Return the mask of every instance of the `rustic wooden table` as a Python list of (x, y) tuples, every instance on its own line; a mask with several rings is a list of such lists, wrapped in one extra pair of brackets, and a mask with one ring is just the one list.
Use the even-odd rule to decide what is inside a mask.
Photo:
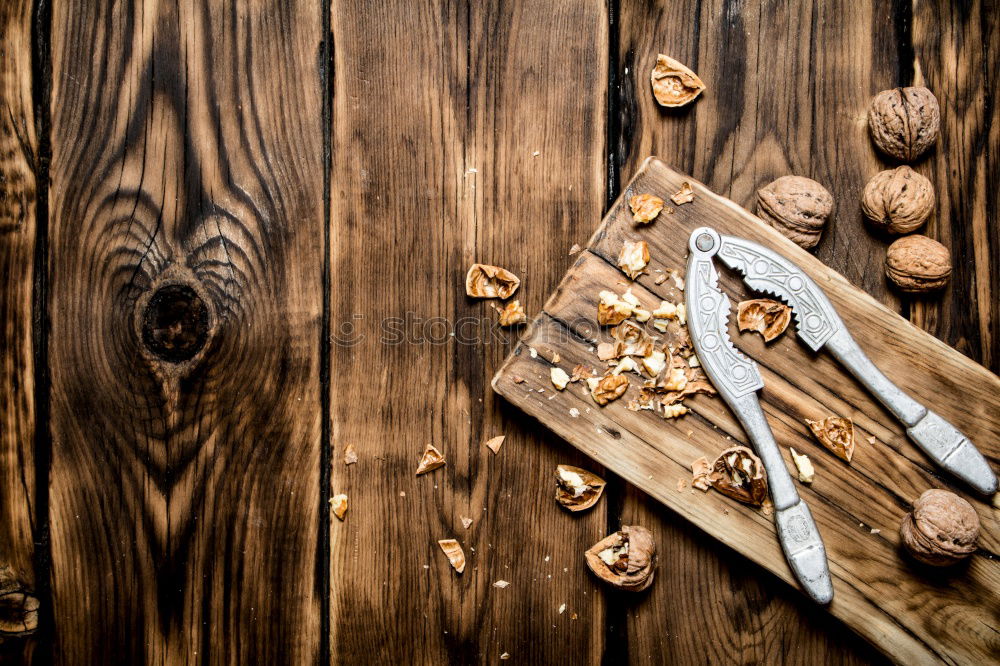
[[(501, 657), (540, 663), (868, 663), (886, 659), (787, 586), (720, 546), (618, 479), (595, 510), (571, 518), (551, 501), (556, 463), (587, 464), (577, 452), (491, 393), (488, 381), (514, 342), (486, 304), (465, 298), (462, 278), (474, 260), (508, 266), (523, 277), (520, 298), (535, 313), (570, 263), (568, 249), (586, 239), (633, 170), (651, 153), (751, 209), (755, 190), (781, 174), (805, 174), (828, 186), (838, 203), (816, 255), (877, 298), (995, 372), (1000, 370), (1000, 201), (1000, 12), (994, 2), (852, 0), (752, 3), (687, 0), (267, 2), (99, 2), (9, 0), (0, 4), (0, 391), (0, 586), (4, 658), (48, 663), (495, 662)], [(916, 168), (935, 182), (939, 200), (926, 232), (952, 248), (952, 282), (939, 298), (904, 301), (887, 288), (881, 269), (886, 242), (863, 227), (857, 201), (864, 183), (883, 166), (865, 134), (866, 104), (880, 88), (926, 82), (942, 103), (941, 141)], [(652, 590), (634, 597), (607, 592), (586, 572), (581, 551), (620, 523), (646, 525), (657, 535), (662, 564)], [(691, 65), (709, 85), (700, 101), (675, 113), (658, 108), (650, 96), (648, 74), (659, 51)], [(470, 559), (464, 575), (454, 575), (435, 543), (459, 537)], [(449, 459), (445, 469), (415, 478), (415, 460), (430, 442)], [(351, 497), (346, 521), (330, 520), (327, 498), (342, 491)], [(27, 637), (11, 637), (35, 623), (22, 587), (39, 599), (38, 629)], [(481, 445), (497, 433), (508, 437), (498, 456)], [(348, 443), (358, 451), (358, 464), (342, 464)]]

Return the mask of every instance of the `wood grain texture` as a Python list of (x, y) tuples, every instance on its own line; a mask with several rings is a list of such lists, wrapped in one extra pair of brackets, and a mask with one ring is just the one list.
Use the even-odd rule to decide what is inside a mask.
[(20, 654), (25, 647), (8, 635), (33, 631), (37, 625), (37, 610), (25, 618), (22, 590), (35, 588), (33, 531), (35, 526), (35, 480), (34, 457), (35, 423), (32, 302), (35, 273), (34, 260), (36, 233), (36, 170), (38, 162), (38, 146), (33, 109), (31, 55), (31, 3), (25, 0), (0, 4), (0, 283), (0, 397), (0, 587), (0, 660)]
[(51, 431), (50, 513), (56, 662), (65, 663), (311, 663), (319, 657), (322, 586), (320, 582), (320, 330), (322, 299), (323, 161), (322, 89), (317, 56), (324, 32), (319, 9), (310, 2), (54, 3), (52, 14), (52, 172), (50, 198)]
[[(792, 173), (810, 176), (828, 187), (838, 204), (815, 254), (892, 308), (899, 300), (886, 286), (883, 275), (869, 267), (881, 264), (885, 243), (866, 234), (857, 202), (866, 179), (881, 168), (867, 135), (865, 116), (869, 95), (895, 80), (897, 37), (890, 5), (861, 2), (748, 4), (622, 0), (619, 49), (621, 136), (616, 155), (624, 178), (630, 177), (651, 153), (753, 210), (756, 190), (777, 177)], [(738, 556), (714, 549), (696, 530), (635, 489), (630, 489), (623, 511), (629, 520), (650, 525), (671, 544), (674, 566), (629, 618), (628, 644), (633, 661), (647, 661), (668, 647), (688, 662), (698, 662), (706, 649), (702, 627), (711, 626), (722, 635), (709, 649), (715, 659), (772, 661), (845, 663), (872, 662), (881, 657), (867, 645), (850, 637), (795, 592), (777, 587)], [(649, 72), (658, 52), (668, 53), (693, 67), (708, 84), (708, 90), (690, 107), (678, 110), (661, 109), (650, 94)], [(666, 616), (673, 627), (668, 639), (659, 629)], [(888, 26), (891, 37), (872, 32), (871, 25)]]
[[(464, 276), (472, 262), (497, 264), (515, 271), (524, 281), (516, 297), (534, 313), (570, 262), (567, 251), (574, 241), (583, 242), (604, 201), (604, 105), (607, 41), (604, 3), (407, 2), (334, 3), (332, 21), (335, 61), (331, 211), (332, 327), (333, 490), (352, 498), (347, 520), (332, 524), (331, 601), (331, 655), (334, 662), (425, 663), (495, 662), (504, 651), (519, 660), (592, 664), (601, 658), (604, 635), (604, 606), (597, 585), (583, 566), (582, 554), (606, 529), (603, 505), (581, 516), (570, 516), (555, 504), (553, 471), (557, 463), (593, 464), (492, 394), (488, 382), (519, 333), (498, 329), (491, 304), (465, 297)], [(469, 564), (461, 576), (452, 571), (435, 540), (456, 537), (465, 549)], [(424, 476), (413, 476), (418, 457), (429, 442), (445, 453), (448, 466)], [(495, 457), (482, 443), (498, 433), (508, 437)], [(347, 444), (355, 445), (360, 462), (346, 468), (341, 457)], [(470, 529), (462, 529), (462, 516), (474, 519)], [(511, 582), (505, 590), (492, 586), (500, 579)]]
[[(633, 193), (650, 192), (666, 197), (686, 179), (654, 160), (638, 174), (592, 239), (591, 250), (581, 257), (546, 304), (545, 311), (493, 381), (498, 391), (589, 454), (725, 543), (786, 580), (791, 579), (768, 518), (713, 493), (677, 492), (677, 479), (690, 479), (689, 462), (702, 455), (713, 457), (743, 433), (721, 400), (699, 396), (692, 402), (697, 415), (666, 423), (655, 414), (630, 412), (622, 400), (600, 409), (578, 389), (562, 392), (552, 401), (534, 392), (548, 385), (548, 361), (527, 355), (526, 346), (557, 349), (566, 367), (596, 360), (589, 348), (598, 334), (594, 320), (598, 292), (626, 281), (613, 262), (624, 239), (639, 236), (650, 243), (651, 272), (684, 266), (684, 241), (693, 228), (709, 222), (723, 233), (734, 233), (778, 248), (821, 284), (847, 325), (886, 374), (965, 431), (995, 465), (1000, 457), (997, 436), (1000, 431), (1000, 379), (890, 312), (807, 253), (726, 200), (697, 185), (697, 199), (648, 228), (634, 229), (625, 200)], [(981, 663), (995, 654), (1000, 576), (995, 557), (1000, 541), (997, 517), (989, 505), (955, 487), (979, 508), (984, 530), (981, 553), (945, 586), (898, 554), (897, 525), (913, 499), (928, 487), (951, 487), (906, 439), (901, 427), (826, 354), (814, 355), (787, 334), (766, 348), (755, 339), (740, 339), (741, 348), (760, 363), (766, 386), (760, 397), (778, 442), (810, 454), (818, 470), (815, 484), (799, 489), (812, 510), (826, 542), (837, 595), (829, 611), (894, 658), (907, 662)], [(802, 420), (830, 414), (851, 415), (861, 432), (861, 443), (849, 468), (813, 443)], [(633, 291), (645, 305), (678, 298), (668, 283), (657, 285), (646, 275), (633, 284)], [(726, 270), (719, 282), (734, 302), (748, 295), (739, 279)], [(971, 398), (959, 401), (940, 398), (961, 394)], [(570, 406), (580, 410), (579, 419), (567, 415)], [(866, 432), (877, 436), (874, 446), (865, 441)], [(516, 374), (527, 381), (519, 385), (510, 379)]]
[(915, 168), (934, 182), (938, 204), (924, 232), (951, 248), (954, 268), (950, 283), (942, 293), (912, 301), (911, 320), (995, 371), (1000, 371), (1000, 244), (1000, 220), (998, 190), (1000, 179), (1000, 106), (996, 102), (1000, 89), (1000, 5), (988, 1), (957, 4), (945, 2), (917, 2), (913, 7), (914, 85), (926, 85), (935, 93), (941, 106), (941, 132), (936, 148)]

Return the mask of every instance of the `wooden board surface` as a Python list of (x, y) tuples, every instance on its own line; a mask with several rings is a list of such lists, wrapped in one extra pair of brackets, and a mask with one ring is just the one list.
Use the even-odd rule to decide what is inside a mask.
[[(614, 264), (623, 240), (639, 238), (650, 243), (650, 272), (631, 285), (639, 300), (651, 307), (663, 299), (679, 302), (684, 297), (669, 281), (655, 285), (656, 272), (684, 267), (689, 231), (704, 224), (775, 247), (802, 267), (822, 286), (854, 335), (889, 377), (965, 431), (995, 465), (1000, 455), (1000, 378), (899, 318), (813, 257), (727, 200), (698, 185), (694, 203), (674, 208), (649, 227), (635, 228), (626, 202), (631, 193), (650, 192), (667, 198), (687, 179), (653, 158), (643, 166), (496, 377), (494, 389), (580, 449), (725, 543), (784, 579), (792, 580), (768, 517), (717, 495), (678, 489), (677, 481), (690, 479), (690, 462), (703, 454), (713, 459), (721, 450), (746, 437), (720, 399), (700, 396), (691, 401), (695, 414), (667, 423), (653, 413), (628, 411), (625, 398), (600, 409), (578, 386), (556, 393), (547, 376), (555, 352), (567, 371), (579, 363), (597, 365), (592, 345), (608, 336), (595, 325), (597, 294), (602, 289), (624, 290), (629, 282)], [(957, 489), (975, 503), (983, 523), (981, 549), (965, 567), (942, 583), (940, 574), (916, 566), (898, 553), (898, 523), (910, 504), (925, 488), (951, 486), (907, 440), (901, 427), (827, 354), (814, 355), (788, 334), (770, 345), (733, 333), (742, 349), (759, 362), (766, 385), (760, 398), (779, 443), (810, 454), (817, 468), (817, 482), (800, 490), (816, 517), (828, 549), (836, 596), (830, 612), (896, 659), (906, 662), (982, 663), (996, 655), (1000, 597), (1000, 569), (995, 558), (1000, 542), (997, 511), (988, 504)], [(848, 467), (813, 443), (802, 420), (831, 414), (851, 416), (860, 430), (858, 451)], [(734, 303), (748, 295), (737, 277), (723, 271), (721, 284)]]
[(34, 568), (36, 516), (36, 486), (34, 460), (36, 426), (33, 297), (35, 277), (35, 246), (37, 230), (36, 201), (39, 148), (34, 116), (31, 62), (31, 3), (26, 0), (0, 3), (0, 282), (0, 406), (0, 625), (0, 662), (30, 657), (32, 645), (11, 636), (33, 631), (37, 625), (37, 611), (25, 623), (23, 599), (17, 590), (35, 591), (37, 586)]
[[(332, 22), (336, 72), (332, 116), (331, 266), (333, 278), (331, 312), (332, 493), (347, 493), (352, 504), (345, 521), (331, 525), (331, 657), (334, 662), (423, 663), (496, 663), (502, 653), (541, 663), (595, 663), (604, 650), (604, 608), (597, 585), (580, 565), (580, 542), (599, 540), (607, 527), (603, 510), (572, 519), (552, 501), (552, 470), (560, 462), (583, 463), (585, 459), (530, 423), (510, 421), (511, 408), (490, 391), (488, 379), (517, 339), (517, 332), (498, 330), (490, 304), (466, 298), (462, 286), (469, 263), (486, 260), (515, 268), (526, 283), (519, 297), (535, 312), (564, 272), (566, 250), (603, 211), (604, 68), (607, 44), (604, 2), (547, 3), (427, 2), (334, 3)], [(454, 573), (435, 542), (446, 537), (460, 540), (469, 562), (463, 575)], [(414, 477), (417, 459), (430, 442), (447, 457), (447, 466), (426, 476)], [(508, 437), (497, 456), (482, 445), (498, 433)], [(386, 44), (420, 66), (404, 66), (386, 55)], [(345, 467), (342, 454), (348, 445), (356, 447), (359, 463)], [(574, 81), (574, 95), (566, 95), (565, 80)], [(505, 590), (493, 586), (499, 579), (511, 583)]]
[[(36, 645), (4, 640), (0, 658), (77, 661), (88, 647), (137, 659), (166, 652), (162, 636), (187, 647), (218, 635), (215, 648), (186, 652), (188, 662), (268, 655), (288, 639), (325, 663), (372, 655), (418, 660), (494, 660), (501, 649), (518, 658), (639, 663), (873, 663), (884, 658), (838, 621), (612, 472), (606, 498), (587, 516), (567, 518), (551, 502), (551, 465), (587, 458), (485, 387), (517, 338), (495, 330), (493, 311), (460, 295), (465, 262), (488, 258), (523, 270), (522, 302), (535, 314), (573, 260), (564, 250), (585, 238), (647, 154), (654, 154), (742, 205), (751, 205), (756, 188), (789, 171), (815, 177), (831, 190), (838, 205), (817, 257), (888, 306), (989, 368), (1000, 372), (1000, 238), (997, 217), (1000, 13), (994, 0), (858, 2), (735, 3), (724, 0), (613, 0), (609, 3), (344, 1), (127, 2), (112, 6), (71, 0), (3, 2), (0, 41), (0, 269), (4, 334), (0, 410), (0, 555), (33, 582), (43, 605)], [(178, 423), (203, 423), (170, 440), (170, 450), (209, 450), (170, 496), (193, 492), (191, 505), (152, 502), (173, 477), (135, 472), (162, 437), (165, 409), (147, 409), (158, 389), (120, 385), (151, 372), (143, 357), (93, 351), (96, 340), (127, 334), (115, 318), (129, 308), (92, 291), (110, 249), (157, 251), (142, 234), (127, 242), (118, 226), (102, 241), (92, 234), (107, 218), (84, 203), (108, 192), (116, 169), (125, 188), (139, 178), (158, 206), (171, 188), (184, 193), (174, 208), (190, 210), (192, 183), (220, 163), (207, 203), (241, 193), (263, 211), (262, 240), (250, 327), (233, 327), (249, 345), (282, 322), (294, 328), (286, 355), (319, 368), (299, 375), (270, 349), (258, 359), (260, 410), (232, 412), (247, 366), (205, 357), (218, 381), (191, 385), (174, 410)], [(882, 166), (863, 130), (865, 104), (878, 89), (924, 81), (940, 92), (943, 111), (941, 143), (914, 168), (933, 179), (940, 195), (927, 232), (948, 243), (957, 261), (952, 283), (940, 298), (899, 299), (875, 271), (887, 241), (866, 232), (855, 200), (865, 180)], [(580, 549), (622, 523), (649, 525), (672, 564), (644, 596), (609, 594), (579, 563)], [(489, 346), (412, 344), (416, 355), (378, 341), (381, 320), (410, 311), (421, 320), (473, 316)], [(697, 104), (665, 112), (649, 96), (648, 72), (658, 52), (670, 53), (699, 71), (709, 86)], [(473, 506), (488, 509), (463, 542), (493, 556), (456, 583), (429, 542)], [(396, 469), (408, 480), (416, 448), (429, 438), (449, 446), (448, 480), (400, 512)], [(79, 526), (65, 501), (67, 452), (86, 454), (83, 485), (101, 499)], [(148, 566), (149, 535), (177, 529), (196, 520), (192, 550), (159, 551), (170, 563)], [(258, 607), (233, 580), (289, 580), (301, 585)], [(335, 338), (357, 313), (373, 323), (366, 343), (342, 349)], [(122, 190), (115, 211), (134, 231), (152, 215)], [(352, 494), (348, 524), (325, 520), (326, 500), (334, 490)], [(553, 570), (500, 596), (491, 581), (534, 570), (539, 560)], [(470, 444), (500, 431), (509, 436), (500, 456), (484, 455)], [(116, 407), (67, 434), (67, 425), (99, 401)], [(288, 456), (263, 462), (241, 457), (274, 440)], [(340, 455), (350, 441), (371, 466), (342, 467)], [(66, 606), (67, 562), (77, 562), (80, 586)], [(60, 308), (83, 297), (99, 305), (75, 318)], [(407, 390), (429, 377), (436, 397), (421, 401)], [(68, 403), (65, 392), (81, 374), (90, 393)], [(105, 356), (118, 382), (86, 371)], [(262, 632), (255, 628), (248, 605), (275, 618)], [(237, 539), (251, 526), (258, 548), (244, 552)], [(166, 216), (159, 235), (195, 221)], [(565, 601), (580, 617), (572, 622), (553, 609)], [(359, 270), (358, 254), (391, 272)], [(92, 540), (65, 541), (75, 528), (95, 535)], [(260, 283), (278, 289), (259, 307)], [(230, 249), (245, 247), (223, 223)], [(255, 219), (257, 211), (232, 210), (237, 220)], [(300, 328), (297, 317), (307, 309), (316, 320)], [(88, 611), (78, 598), (100, 592)], [(141, 599), (140, 617), (122, 623)], [(382, 607), (407, 610), (382, 618)], [(105, 450), (123, 454), (110, 466)]]
[(325, 32), (314, 3), (185, 3), (55, 3), (52, 9), (52, 157), (50, 198), (51, 434), (50, 503), (54, 656), (60, 663), (314, 663), (320, 652), (322, 614), (320, 452), (320, 362), (324, 210), (322, 98), (316, 53)]

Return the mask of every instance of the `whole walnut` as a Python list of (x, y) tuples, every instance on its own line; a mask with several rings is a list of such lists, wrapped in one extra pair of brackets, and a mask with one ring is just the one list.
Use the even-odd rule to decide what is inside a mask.
[(940, 243), (923, 235), (911, 235), (898, 239), (888, 247), (885, 268), (887, 277), (902, 291), (915, 293), (932, 291), (943, 287), (948, 281), (952, 270), (949, 250)]
[(758, 216), (791, 240), (804, 248), (812, 248), (818, 243), (824, 226), (833, 208), (833, 197), (824, 187), (814, 180), (799, 176), (782, 176), (757, 192)]
[(875, 225), (892, 233), (901, 234), (916, 230), (925, 222), (934, 208), (935, 200), (934, 188), (930, 181), (906, 165), (897, 168), (880, 172), (869, 181), (864, 190), (861, 203), (863, 212)]
[(901, 161), (913, 161), (930, 147), (936, 140), (939, 132), (940, 116), (938, 101), (932, 92), (924, 87), (907, 87), (884, 90), (875, 96), (869, 109), (868, 122), (872, 139), (881, 151)]
[(913, 503), (912, 511), (904, 516), (900, 528), (902, 542), (912, 556), (919, 561), (932, 566), (947, 566), (958, 562), (970, 556), (976, 549), (976, 544), (980, 531), (980, 522), (976, 511), (966, 500), (947, 490), (932, 489), (926, 491)]

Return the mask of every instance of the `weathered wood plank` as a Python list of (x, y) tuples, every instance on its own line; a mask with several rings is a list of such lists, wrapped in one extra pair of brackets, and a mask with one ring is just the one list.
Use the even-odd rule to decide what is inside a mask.
[[(745, 4), (624, 0), (622, 6), (619, 69), (625, 74), (622, 89), (622, 140), (618, 155), (625, 178), (632, 176), (648, 154), (657, 154), (670, 164), (754, 210), (756, 189), (787, 173), (807, 175), (826, 185), (838, 204), (816, 252), (821, 259), (893, 308), (897, 302), (879, 272), (867, 268), (881, 263), (885, 246), (865, 232), (857, 200), (865, 182), (879, 167), (864, 124), (869, 89), (877, 91), (894, 72), (895, 42), (872, 33), (871, 25), (892, 25), (889, 6), (876, 9), (868, 2)], [(807, 663), (821, 659), (828, 663), (870, 661), (880, 658), (869, 646), (840, 630), (829, 631), (829, 619), (794, 594), (770, 584), (735, 555), (710, 556), (704, 538), (640, 493), (632, 491), (623, 511), (638, 522), (652, 525), (670, 541), (676, 567), (650, 593), (652, 599), (637, 610), (629, 625), (630, 656), (639, 661), (666, 645), (696, 662), (706, 649), (702, 631), (708, 625), (721, 637), (710, 646), (716, 659), (769, 661), (788, 658), (787, 644), (796, 644), (792, 658)], [(650, 94), (649, 73), (658, 51), (668, 53), (691, 65), (708, 84), (708, 90), (690, 107), (674, 111), (661, 109)], [(667, 639), (659, 629), (666, 615), (674, 629)]]
[(1000, 371), (1000, 202), (997, 185), (1000, 180), (1000, 158), (996, 155), (1000, 139), (1000, 105), (996, 100), (1000, 90), (1000, 4), (987, 0), (958, 4), (947, 2), (913, 2), (914, 85), (926, 85), (935, 93), (941, 106), (941, 134), (935, 150), (915, 168), (935, 183), (937, 206), (924, 232), (951, 248), (954, 269), (950, 283), (942, 293), (912, 300), (911, 320), (995, 371)]
[[(894, 316), (824, 265), (725, 200), (698, 186), (695, 203), (681, 207), (648, 228), (634, 229), (625, 201), (619, 201), (591, 242), (593, 251), (580, 258), (544, 308), (547, 314), (495, 379), (496, 389), (580, 448), (724, 542), (787, 580), (791, 580), (768, 519), (720, 497), (676, 490), (677, 479), (689, 479), (689, 462), (700, 455), (713, 456), (743, 434), (721, 401), (700, 396), (692, 402), (697, 415), (666, 423), (650, 412), (629, 412), (623, 399), (600, 410), (577, 388), (558, 394), (552, 402), (535, 392), (547, 383), (547, 361), (523, 354), (524, 344), (558, 350), (566, 367), (596, 356), (588, 349), (597, 333), (593, 320), (598, 291), (627, 282), (612, 262), (624, 237), (640, 236), (650, 242), (651, 274), (634, 282), (633, 291), (648, 307), (674, 295), (669, 282), (657, 286), (652, 278), (659, 270), (683, 266), (685, 240), (692, 229), (705, 223), (779, 248), (821, 283), (845, 321), (885, 373), (968, 433), (994, 463), (1000, 458), (999, 378)], [(768, 347), (741, 338), (740, 346), (760, 363), (766, 386), (760, 397), (778, 442), (809, 453), (817, 466), (817, 482), (800, 490), (815, 515), (827, 545), (837, 595), (830, 612), (897, 659), (976, 663), (994, 653), (1000, 569), (996, 567), (997, 524), (987, 503), (966, 494), (983, 515), (983, 551), (944, 588), (898, 553), (897, 527), (910, 502), (926, 487), (948, 485), (906, 439), (901, 428), (858, 384), (823, 354), (813, 355), (788, 334)], [(801, 420), (833, 413), (852, 416), (863, 434), (852, 466), (845, 466), (812, 441)], [(646, 191), (668, 196), (686, 179), (653, 160), (622, 195)], [(723, 270), (720, 285), (736, 301), (746, 293), (737, 277)], [(577, 337), (560, 333), (561, 321), (571, 326)], [(879, 441), (869, 445), (862, 437), (873, 432)], [(567, 415), (570, 405), (580, 410), (578, 419)], [(513, 374), (527, 379), (522, 386), (511, 382)], [(940, 398), (965, 394), (965, 401)]]
[[(466, 298), (463, 277), (475, 260), (509, 267), (524, 279), (517, 297), (534, 313), (570, 262), (569, 245), (583, 240), (602, 210), (607, 38), (604, 3), (423, 2), (332, 3), (336, 71), (332, 121), (333, 142), (331, 259), (333, 268), (332, 331), (354, 322), (354, 343), (334, 344), (331, 359), (334, 464), (332, 489), (352, 498), (346, 522), (332, 524), (331, 645), (334, 662), (493, 662), (503, 653), (541, 663), (595, 663), (601, 657), (604, 633), (604, 602), (582, 562), (582, 554), (606, 529), (603, 503), (586, 515), (570, 516), (555, 505), (552, 473), (556, 463), (589, 464), (583, 456), (492, 395), (487, 382), (519, 333), (498, 330), (490, 304)], [(461, 577), (450, 569), (435, 540), (458, 537), (470, 562)], [(449, 460), (446, 468), (415, 478), (417, 459), (427, 443), (436, 444)], [(508, 438), (496, 457), (483, 446), (484, 440), (500, 433)], [(358, 450), (359, 463), (346, 468), (341, 457), (348, 443)], [(499, 578), (511, 582), (505, 590), (492, 587)], [(475, 520), (467, 531), (461, 525), (462, 516)]]
[(35, 488), (34, 449), (36, 418), (34, 397), (35, 381), (32, 336), (33, 332), (32, 311), (36, 230), (36, 169), (39, 163), (32, 95), (31, 42), (31, 1), (18, 0), (0, 4), (0, 285), (0, 430), (0, 608), (0, 659), (20, 653), (24, 646), (9, 639), (11, 634), (31, 633), (38, 625), (37, 599), (22, 594), (35, 588), (33, 529), (35, 525)]
[(324, 33), (319, 9), (311, 2), (187, 2), (55, 3), (52, 18), (52, 150), (50, 266), (52, 464), (50, 490), (52, 577), (57, 661), (64, 663), (311, 663), (320, 655), (320, 352), (323, 198), (322, 88), (317, 55)]

